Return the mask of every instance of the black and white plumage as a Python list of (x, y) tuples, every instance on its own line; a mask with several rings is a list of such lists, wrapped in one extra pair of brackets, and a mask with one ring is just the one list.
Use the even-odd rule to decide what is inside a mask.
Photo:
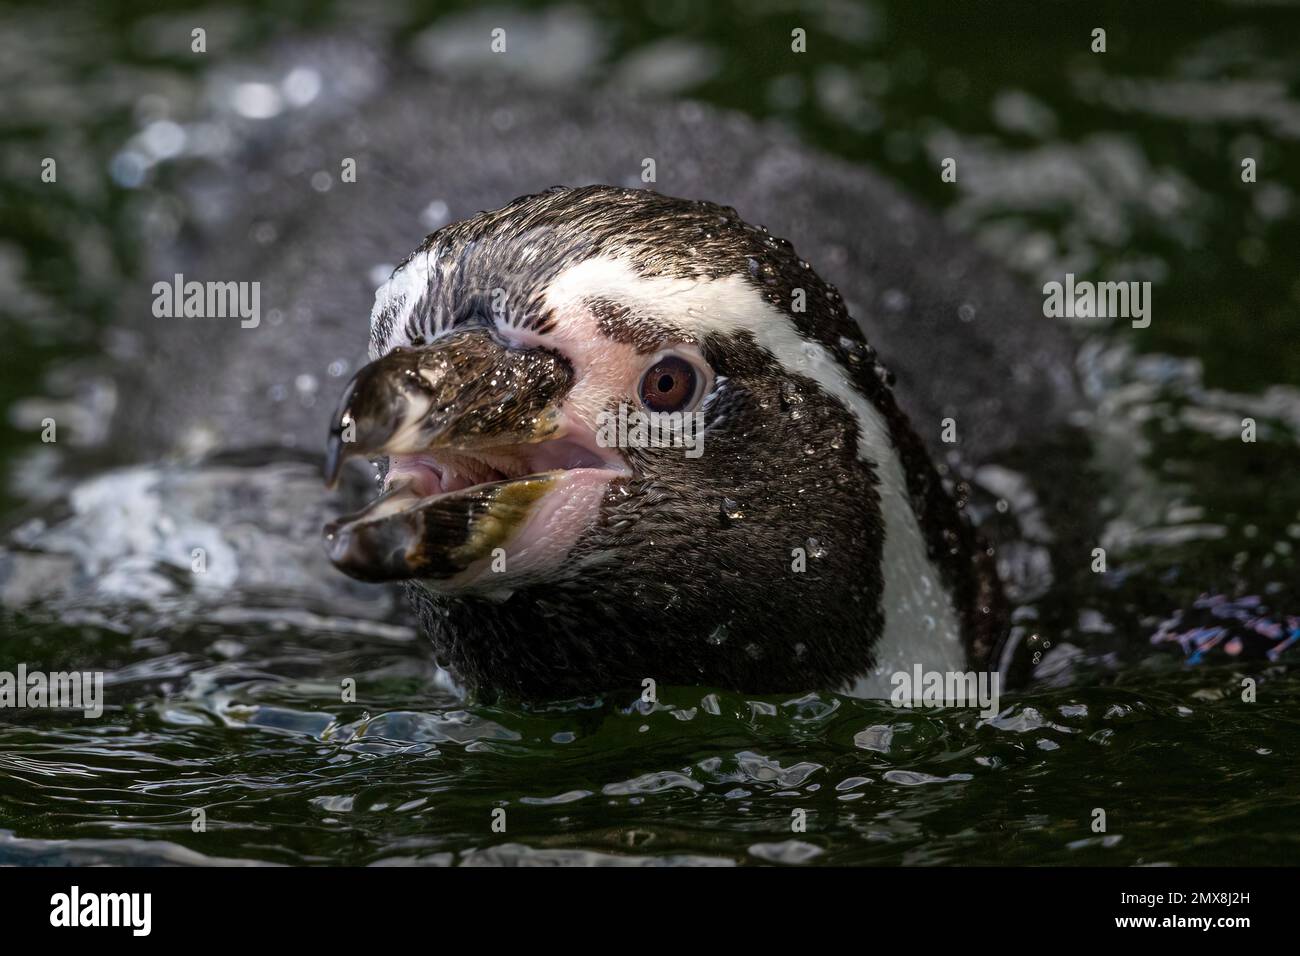
[[(797, 239), (800, 251), (840, 288), (846, 307), (898, 380), (889, 397), (872, 373), (861, 386), (886, 429), (894, 400), (910, 419), (913, 433), (899, 431), (908, 458), (932, 460), (958, 500), (966, 499), (960, 476), (1006, 464), (1025, 477), (1060, 550), (1079, 552), (1068, 536), (1077, 514), (1076, 457), (1019, 454), (1051, 447), (1081, 403), (1070, 372), (1075, 345), (1009, 274), (869, 169), (808, 149), (781, 131), (706, 106), (644, 103), (606, 92), (580, 97), (535, 94), (491, 81), (467, 86), (398, 72), (343, 110), (310, 107), (276, 122), (238, 125), (244, 146), (221, 163), (197, 163), (169, 185), (183, 220), (176, 241), (152, 248), (139, 268), (147, 280), (125, 288), (98, 366), (118, 398), (103, 446), (112, 463), (168, 461), (165, 502), (139, 501), (146, 514), (161, 506), (171, 527), (203, 526), (202, 543), (223, 557), (191, 597), (221, 606), (238, 593), (272, 593), (330, 615), (363, 616), (388, 608), (388, 590), (351, 582), (334, 572), (315, 540), (321, 522), (341, 511), (339, 502), (308, 482), (303, 462), (318, 460), (327, 408), (346, 378), (365, 363), (367, 323), (377, 287), (435, 221), (466, 220), (441, 236), (472, 230), (475, 211), (556, 182), (638, 182), (640, 167), (628, 157), (657, 156), (660, 190), (733, 204), (747, 219)], [(160, 321), (151, 313), (150, 281), (175, 275), (260, 282), (264, 315), (257, 329), (208, 320)], [(684, 548), (723, 547), (732, 558), (715, 565), (718, 578), (690, 578), (679, 598), (717, 602), (723, 584), (743, 570), (753, 591), (736, 593), (740, 616), (761, 617), (742, 604), (758, 591), (758, 607), (770, 611), (774, 597), (753, 572), (753, 504), (745, 517), (709, 538), (681, 533)], [(89, 585), (123, 560), (154, 561), (123, 535), (105, 539), (89, 515), (77, 515), (63, 534), (23, 544), (83, 563), (68, 600), (85, 601)], [(528, 672), (541, 648), (525, 638), (553, 609), (540, 602), (522, 631), (487, 606), (480, 618), (484, 675)], [(594, 688), (610, 676), (599, 653), (629, 619), (611, 598), (607, 615), (581, 636), (594, 653), (570, 656), (572, 687)], [(731, 632), (710, 633), (693, 653), (705, 654), (710, 637), (731, 648), (736, 685), (775, 686), (789, 678), (774, 652), (755, 660)], [(828, 588), (811, 598), (838, 616), (820, 623), (854, 645), (815, 665), (827, 674), (859, 667), (872, 632), (842, 627), (844, 591)], [(621, 648), (640, 678), (703, 680), (704, 674), (654, 643)], [(609, 295), (592, 303), (603, 327), (635, 344), (664, 331), (643, 315), (634, 318)], [(803, 546), (830, 513), (804, 504), (773, 470), (774, 506), (784, 508)], [(718, 277), (738, 274), (796, 335), (802, 316), (764, 298), (747, 256), (722, 250)], [(778, 651), (821, 609), (794, 602), (762, 619)], [(784, 269), (803, 271), (793, 255), (738, 225), (730, 234), (772, 266), (779, 292)], [(1041, 577), (1039, 559), (1026, 560), (1016, 527), (984, 524), (1003, 561)], [(655, 281), (684, 282), (668, 263), (702, 235), (641, 244), (640, 259), (664, 266)], [(336, 167), (340, 154), (356, 158), (358, 180), (322, 193), (312, 184), (314, 171)], [(623, 564), (618, 590), (657, 589), (662, 583), (645, 564)], [(736, 456), (736, 489), (744, 490), (742, 464), (765, 468), (770, 459), (750, 441)], [(825, 557), (809, 561), (811, 583), (848, 556), (827, 536)], [(757, 376), (773, 371), (757, 345), (731, 359)], [(833, 336), (814, 340), (835, 367), (852, 360)], [(962, 437), (956, 448), (939, 442), (940, 420), (956, 414)], [(827, 408), (826, 427), (850, 427), (841, 402), (813, 400)], [(492, 302), (473, 295), (457, 299), (478, 322)], [(699, 499), (712, 521), (721, 525), (720, 501)], [(353, 50), (313, 52), (346, 65)], [(793, 436), (775, 431), (766, 438), (794, 449)], [(676, 210), (688, 218), (710, 207), (685, 204)], [(0, 583), (18, 574), (0, 559)], [(809, 295), (809, 319), (826, 311)], [(101, 544), (87, 559), (81, 543), (87, 539)], [(790, 579), (788, 550), (777, 581)], [(706, 463), (723, 443), (710, 436)], [(873, 362), (865, 352), (855, 382)], [(606, 232), (611, 248), (622, 224)], [(1047, 507), (1056, 493), (1068, 507)], [(563, 693), (563, 682), (537, 692)]]
[[(364, 436), (336, 453), (394, 454), (403, 478), (423, 452), (436, 490), (454, 499), (432, 509), (418, 492), (331, 528), (331, 555), (342, 568), (367, 579), (406, 578), (440, 660), (471, 685), (528, 697), (567, 696), (656, 680), (762, 691), (825, 687), (881, 694), (891, 673), (917, 664), (940, 671), (990, 667), (1007, 622), (991, 550), (979, 541), (892, 396), (887, 373), (837, 293), (785, 241), (743, 221), (732, 208), (627, 188), (552, 189), (447, 227), (430, 236), (379, 291), (371, 324), (371, 353), (379, 364), (362, 371), (341, 405), (338, 427), (351, 422)], [(526, 527), (527, 514), (512, 512), (513, 534), (492, 537), (505, 553), (505, 568), (489, 573), (490, 552), (464, 553), (477, 514), (493, 506), (449, 468), (497, 483), (537, 472), (537, 450), (574, 442), (591, 454), (569, 465), (585, 472), (598, 465), (601, 494), (564, 510), (566, 547), (515, 572), (509, 553), (528, 554), (554, 526)], [(706, 366), (713, 387), (702, 399), (706, 453), (694, 461), (672, 448), (633, 448), (593, 462), (596, 414), (636, 400), (637, 365), (674, 348), (690, 348)], [(445, 387), (446, 364), (465, 365), (467, 334), (495, 338), (504, 354), (457, 387), (491, 374), (511, 403), (528, 392), (528, 375), (508, 382), (507, 361), (562, 362), (568, 369), (544, 402), (566, 425), (528, 437), (504, 419), (447, 438), (464, 414)], [(548, 488), (523, 506), (527, 510), (571, 491)], [(421, 352), (438, 357), (436, 371), (410, 366)], [(520, 410), (531, 428), (542, 410), (536, 402)], [(460, 548), (461, 562), (445, 561), (447, 548)], [(415, 392), (388, 383), (421, 381)], [(443, 391), (424, 396), (430, 376)], [(423, 423), (436, 418), (436, 439)]]

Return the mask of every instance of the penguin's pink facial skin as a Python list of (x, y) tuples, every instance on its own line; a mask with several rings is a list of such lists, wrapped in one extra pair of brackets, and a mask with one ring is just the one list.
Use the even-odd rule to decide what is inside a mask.
[(679, 411), (694, 411), (704, 401), (714, 379), (697, 346), (680, 338), (622, 341), (610, 336), (606, 302), (593, 304), (580, 300), (560, 303), (545, 330), (522, 329), (505, 322), (492, 327), (449, 331), (418, 348), (396, 347), (357, 374), (341, 402), (331, 442), (331, 478), (346, 457), (361, 454), (389, 459), (383, 494), (367, 508), (327, 527), (327, 548), (334, 563), (348, 574), (368, 580), (417, 579), (441, 593), (498, 591), (548, 579), (573, 555), (584, 534), (599, 522), (606, 499), (617, 499), (636, 472), (633, 457), (607, 438), (618, 431), (607, 424), (620, 408), (654, 410), (647, 401)]
[(631, 332), (638, 329), (625, 306), (604, 298), (553, 292), (547, 297), (553, 322), (547, 330), (507, 329), (504, 333), (520, 346), (547, 349), (564, 356), (573, 369), (573, 383), (563, 403), (563, 416), (569, 433), (595, 441), (602, 415), (616, 408), (621, 403), (651, 411), (645, 400), (643, 385), (646, 375), (656, 367), (656, 360), (666, 355), (678, 356), (688, 363), (695, 379), (693, 400), (673, 410), (695, 410), (712, 390), (715, 376), (693, 338), (668, 325), (652, 329), (642, 324), (638, 338), (628, 338)]

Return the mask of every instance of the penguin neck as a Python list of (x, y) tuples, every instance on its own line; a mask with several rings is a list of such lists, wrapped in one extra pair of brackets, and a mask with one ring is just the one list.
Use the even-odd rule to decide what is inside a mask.
[(799, 322), (766, 301), (754, 301), (753, 292), (739, 276), (727, 276), (713, 281), (671, 284), (671, 292), (697, 309), (697, 334), (712, 331), (745, 335), (777, 359), (788, 374), (805, 377), (851, 412), (858, 424), (857, 455), (874, 472), (884, 533), (882, 552), (881, 633), (851, 692), (875, 698), (895, 671), (920, 663), (928, 670), (957, 671), (986, 667), (1003, 623), (1000, 591), (992, 561), (945, 487), (925, 447), (896, 402), (885, 371), (872, 352), (841, 333), (848, 313)]
[[(869, 413), (860, 416), (864, 434), (860, 438), (860, 455), (875, 462), (884, 528), (881, 607), (884, 620), (882, 634), (873, 649), (873, 667), (855, 681), (849, 692), (852, 696), (888, 697), (893, 673), (912, 670), (918, 664), (928, 671), (984, 670), (994, 661), (994, 649), (1006, 626), (1005, 604), (991, 553), (961, 513), (961, 505), (946, 488), (924, 445), (877, 371), (873, 371), (859, 377), (869, 400)], [(955, 488), (959, 500), (966, 496), (964, 484)]]

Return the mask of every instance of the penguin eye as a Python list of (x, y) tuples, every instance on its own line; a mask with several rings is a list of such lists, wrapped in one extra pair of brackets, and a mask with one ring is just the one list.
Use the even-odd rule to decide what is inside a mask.
[(669, 354), (658, 357), (642, 375), (639, 390), (640, 399), (643, 405), (651, 411), (668, 413), (682, 410), (691, 405), (698, 399), (702, 378), (691, 363), (680, 356)]

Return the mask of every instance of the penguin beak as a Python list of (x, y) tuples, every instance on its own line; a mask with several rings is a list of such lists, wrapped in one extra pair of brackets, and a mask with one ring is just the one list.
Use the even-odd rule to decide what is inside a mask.
[(346, 387), (332, 424), (327, 446), (325, 479), (332, 488), (345, 461), (353, 457), (420, 453), (439, 446), (464, 449), (546, 441), (560, 426), (557, 405), (571, 383), (572, 372), (567, 362), (548, 350), (509, 348), (482, 329), (459, 332), (421, 349), (400, 348), (361, 369)]
[(346, 388), (331, 422), (324, 475), (331, 487), (349, 458), (388, 456), (389, 468), (384, 492), (363, 510), (330, 523), (324, 530), (326, 552), (338, 569), (361, 580), (380, 581), (416, 578), (464, 584), (473, 565), (487, 562), (530, 530), (533, 538), (545, 532), (539, 525), (557, 508), (540, 508), (542, 500), (561, 490), (590, 495), (627, 468), (615, 452), (599, 449), (590, 433), (565, 415), (562, 402), (574, 379), (571, 365), (562, 357), (546, 349), (509, 347), (483, 328), (450, 334), (423, 348), (395, 350), (360, 370)]

